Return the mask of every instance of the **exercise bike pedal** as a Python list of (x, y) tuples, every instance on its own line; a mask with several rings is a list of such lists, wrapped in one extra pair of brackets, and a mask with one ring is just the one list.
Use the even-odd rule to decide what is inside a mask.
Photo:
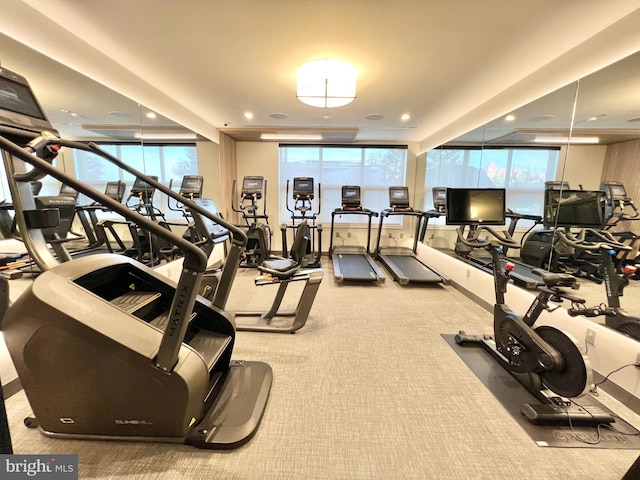
[(455, 335), (454, 339), (458, 345), (476, 343), (481, 343), (486, 340), (493, 340), (493, 336), (489, 335), (475, 334), (468, 334), (463, 331), (459, 331), (459, 333)]

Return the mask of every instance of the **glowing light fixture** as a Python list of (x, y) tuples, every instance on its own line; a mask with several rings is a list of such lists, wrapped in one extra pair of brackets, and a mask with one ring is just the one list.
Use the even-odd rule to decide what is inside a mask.
[(323, 108), (334, 108), (350, 104), (356, 97), (356, 88), (357, 70), (351, 65), (341, 61), (329, 59), (321, 59), (303, 64), (297, 71), (297, 96), (299, 100), (308, 105)]
[(322, 134), (298, 134), (294, 133), (272, 134), (264, 133), (259, 137), (263, 140), (267, 140), (286, 141), (286, 140), (293, 141), (297, 140), (304, 141), (317, 141), (322, 140)]
[(568, 144), (566, 143), (575, 144), (595, 144), (599, 143), (599, 137), (585, 137), (575, 136), (570, 138), (566, 136), (537, 136), (534, 138), (534, 142), (539, 143)]

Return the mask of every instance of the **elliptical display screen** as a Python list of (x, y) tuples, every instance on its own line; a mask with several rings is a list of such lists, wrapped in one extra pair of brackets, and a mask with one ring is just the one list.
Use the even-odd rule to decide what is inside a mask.
[(293, 197), (300, 199), (305, 199), (309, 200), (314, 198), (314, 179), (310, 177), (297, 177), (293, 179)]
[(203, 177), (195, 175), (185, 175), (182, 180), (180, 191), (180, 195), (187, 196), (200, 197), (202, 192), (203, 184)]
[(504, 225), (505, 221), (505, 189), (476, 189), (448, 188), (446, 191), (446, 225), (468, 225), (472, 224), (493, 225)]
[(547, 190), (545, 193), (545, 216), (544, 221), (545, 227), (551, 228), (558, 227), (595, 228), (599, 229), (604, 227), (605, 219), (605, 192), (601, 191), (577, 190)]
[(243, 179), (242, 192), (242, 196), (249, 196), (254, 195), (259, 200), (262, 196), (263, 190), (264, 178), (260, 176), (245, 176)]

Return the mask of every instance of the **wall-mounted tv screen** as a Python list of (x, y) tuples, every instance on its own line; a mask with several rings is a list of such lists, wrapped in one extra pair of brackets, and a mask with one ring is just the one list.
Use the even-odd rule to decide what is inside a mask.
[(486, 189), (472, 188), (468, 189), (458, 188), (448, 188), (446, 191), (446, 225), (469, 225), (473, 224), (492, 225), (503, 225), (505, 222), (505, 189), (496, 188), (492, 189)]
[(545, 193), (545, 214), (544, 223), (547, 228), (562, 227), (591, 228), (603, 228), (605, 215), (605, 192), (601, 191), (577, 190), (547, 190)]

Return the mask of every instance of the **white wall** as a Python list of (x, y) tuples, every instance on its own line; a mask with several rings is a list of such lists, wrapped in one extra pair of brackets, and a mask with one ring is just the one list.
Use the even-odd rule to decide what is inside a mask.
[(581, 184), (585, 190), (599, 190), (605, 159), (607, 146), (603, 145), (572, 145), (567, 148), (566, 146), (561, 149), (558, 169), (557, 180), (561, 180), (568, 181), (572, 189), (579, 189)]

